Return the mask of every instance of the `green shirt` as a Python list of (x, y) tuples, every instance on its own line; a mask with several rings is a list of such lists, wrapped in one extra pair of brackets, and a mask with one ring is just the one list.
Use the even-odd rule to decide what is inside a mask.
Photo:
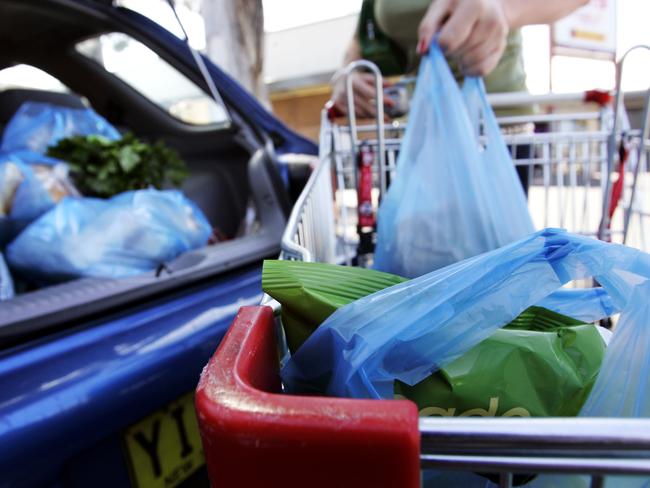
[[(408, 57), (408, 66), (407, 71), (412, 72), (417, 71), (418, 57), (416, 52), (418, 37), (418, 26), (432, 0), (374, 0), (374, 13), (377, 24), (384, 34), (398, 44)], [(519, 30), (514, 30), (508, 35), (506, 48), (497, 66), (484, 80), (488, 92), (503, 92), (526, 91), (525, 79), (526, 79), (523, 63), (521, 34)], [(454, 64), (450, 62), (451, 67), (457, 79), (462, 79), (462, 75)]]

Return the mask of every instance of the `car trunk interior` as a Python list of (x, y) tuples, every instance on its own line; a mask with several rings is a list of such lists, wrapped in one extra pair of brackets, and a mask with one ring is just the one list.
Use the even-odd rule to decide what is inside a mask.
[[(75, 50), (77, 42), (103, 33), (123, 30), (111, 16), (85, 10), (71, 2), (46, 2), (16, 1), (0, 4), (0, 70), (23, 63), (41, 69), (59, 80), (74, 93), (69, 95), (29, 90), (10, 90), (0, 93), (0, 133), (22, 99), (34, 99), (67, 106), (85, 102), (122, 132), (129, 131), (147, 142), (162, 140), (177, 152), (186, 163), (190, 174), (181, 188), (187, 197), (198, 205), (223, 242), (183, 254), (160, 269), (132, 278), (119, 279), (85, 278), (19, 294), (14, 298), (0, 303), (0, 346), (13, 344), (82, 323), (114, 307), (139, 306), (144, 301), (171, 291), (180, 292), (222, 273), (258, 262), (279, 252), (279, 241), (284, 226), (288, 204), (276, 170), (271, 149), (258, 132), (245, 122), (245, 114), (237, 113), (237, 107), (228, 105), (231, 121), (230, 126), (190, 125), (175, 118), (98, 64)], [(200, 86), (205, 86), (198, 71), (180, 67), (186, 76)], [(127, 32), (135, 39), (154, 48), (152, 41), (138, 36), (138, 32)]]

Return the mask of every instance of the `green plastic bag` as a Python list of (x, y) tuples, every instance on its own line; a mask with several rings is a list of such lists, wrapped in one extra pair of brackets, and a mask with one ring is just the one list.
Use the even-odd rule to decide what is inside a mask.
[[(530, 307), (516, 319), (462, 356), (414, 386), (395, 382), (395, 396), (409, 398), (417, 404), (421, 415), (462, 416), (576, 416), (589, 393), (597, 376), (606, 348), (597, 327), (539, 307)], [(282, 304), (282, 320), (290, 351), (294, 352), (321, 323), (338, 308), (362, 297), (404, 281), (402, 277), (368, 269), (295, 261), (264, 261), (263, 290)]]
[(395, 394), (413, 400), (418, 406), (421, 416), (493, 416), (514, 417), (543, 416), (576, 416), (590, 392), (599, 370), (605, 351), (605, 345), (595, 325), (587, 324), (539, 307), (530, 307), (512, 322), (445, 367), (413, 386), (397, 381), (395, 387)]
[(262, 289), (282, 304), (282, 321), (289, 350), (293, 354), (319, 325), (337, 309), (360, 298), (408, 280), (398, 276), (368, 269), (319, 263), (307, 263), (300, 261), (264, 260)]

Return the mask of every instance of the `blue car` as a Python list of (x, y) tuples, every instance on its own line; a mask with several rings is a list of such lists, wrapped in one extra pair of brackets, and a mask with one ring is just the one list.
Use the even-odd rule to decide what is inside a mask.
[(0, 303), (0, 486), (137, 487), (208, 486), (191, 398), (200, 373), (240, 306), (258, 303), (261, 297), (261, 263), (264, 258), (278, 256), (280, 238), (292, 201), (279, 169), (278, 153), (316, 154), (316, 145), (287, 129), (232, 79), (205, 58), (203, 66), (185, 42), (142, 15), (104, 0), (0, 0), (0, 72), (17, 66), (49, 76), (57, 89), (4, 88), (0, 93), (0, 133), (22, 102), (34, 101), (67, 107), (91, 107), (121, 131), (130, 131), (143, 140), (163, 140), (184, 158), (191, 173), (181, 190), (200, 207), (212, 225), (227, 240), (183, 255), (155, 272), (124, 279), (85, 278), (38, 289), (24, 288), (16, 297)]

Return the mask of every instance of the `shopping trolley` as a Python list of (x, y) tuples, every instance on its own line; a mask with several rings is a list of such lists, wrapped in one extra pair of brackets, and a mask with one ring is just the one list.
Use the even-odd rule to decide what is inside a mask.
[[(500, 487), (512, 486), (516, 473), (553, 473), (588, 476), (592, 487), (603, 486), (607, 475), (650, 475), (650, 419), (537, 418), (533, 419), (419, 418), (415, 404), (402, 400), (365, 400), (282, 395), (278, 371), (281, 345), (278, 341), (277, 305), (270, 301), (268, 306), (242, 308), (215, 355), (204, 370), (197, 392), (196, 405), (209, 474), (214, 486), (420, 486), (422, 469), (466, 471), (494, 474)], [(591, 93), (587, 98), (504, 95), (491, 98), (494, 106), (568, 103), (586, 110), (500, 118), (515, 164), (528, 167), (529, 202), (540, 207), (530, 209), (538, 225), (555, 225), (603, 239), (625, 240), (631, 212), (639, 212), (638, 180), (645, 170), (647, 147), (647, 129), (620, 131), (621, 120), (607, 94)], [(282, 241), (282, 258), (361, 265), (372, 263), (373, 215), (393, 176), (404, 123), (383, 123), (381, 93), (378, 89), (379, 121), (373, 125), (357, 125), (352, 110), (348, 125), (336, 124), (327, 110), (323, 110), (319, 162), (294, 207)], [(362, 66), (375, 72), (377, 89), (382, 85), (377, 69), (363, 61), (346, 68), (346, 74)], [(627, 168), (621, 166), (623, 153), (614, 147), (637, 153), (636, 160), (626, 156)], [(620, 195), (612, 197), (613, 187), (621, 179)], [(610, 209), (624, 209), (622, 221)], [(542, 133), (531, 130), (531, 124), (544, 128)]]

